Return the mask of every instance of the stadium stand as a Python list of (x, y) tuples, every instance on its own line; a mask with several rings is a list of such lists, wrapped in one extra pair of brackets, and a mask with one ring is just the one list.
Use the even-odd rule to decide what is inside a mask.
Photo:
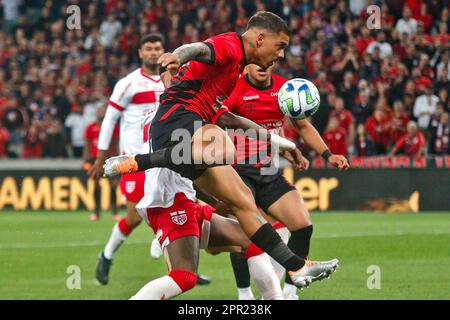
[[(0, 6), (0, 158), (79, 158), (84, 128), (95, 119), (95, 109), (106, 103), (116, 81), (138, 66), (137, 47), (140, 36), (152, 32), (159, 32), (165, 37), (167, 50), (172, 50), (184, 43), (200, 41), (218, 33), (243, 30), (249, 17), (257, 10), (273, 11), (288, 21), (293, 34), (285, 59), (278, 64), (277, 73), (287, 78), (302, 77), (314, 81), (321, 92), (322, 104), (312, 121), (331, 146), (352, 156), (392, 155), (392, 150), (414, 158), (424, 155), (450, 155), (449, 93), (450, 89), (450, 35), (449, 2), (445, 0), (394, 0), (390, 1), (340, 0), (240, 0), (236, 1), (118, 0), (2, 0)], [(368, 16), (366, 8), (371, 2), (381, 7), (381, 29), (368, 30), (366, 23)], [(68, 5), (78, 5), (81, 9), (81, 29), (69, 30), (66, 26)], [(408, 121), (415, 121), (418, 130), (407, 132)], [(290, 128), (290, 138), (302, 144)]]

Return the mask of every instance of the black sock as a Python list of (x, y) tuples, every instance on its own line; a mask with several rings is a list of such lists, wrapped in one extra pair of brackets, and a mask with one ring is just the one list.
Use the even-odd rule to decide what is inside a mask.
[(117, 206), (117, 202), (116, 191), (114, 187), (112, 185), (110, 189), (111, 208), (113, 214), (114, 214), (118, 213)]
[(260, 227), (250, 239), (253, 243), (259, 247), (267, 253), (276, 261), (281, 265), (288, 271), (294, 271), (300, 269), (304, 264), (304, 260), (297, 256), (284, 244), (282, 240), (278, 234), (269, 223), (265, 223)]
[(95, 206), (94, 211), (95, 213), (99, 213), (100, 212), (101, 194), (101, 189), (99, 184), (95, 184), (94, 189), (94, 194)]
[(167, 168), (174, 164), (171, 160), (171, 156), (172, 150), (174, 146), (162, 149), (146, 154), (139, 154), (135, 156), (135, 159), (138, 164), (138, 171), (146, 170), (151, 168), (160, 167)]
[[(288, 242), (288, 246), (292, 251), (294, 253), (301, 258), (306, 259), (309, 253), (310, 244), (310, 240), (313, 232), (313, 227), (311, 224), (310, 226), (300, 229), (296, 231), (292, 232)], [(288, 274), (286, 274), (286, 283), (293, 284)]]
[(250, 286), (250, 275), (247, 260), (243, 254), (239, 253), (230, 253), (230, 259), (232, 266), (236, 282), (237, 287), (240, 288), (246, 288)]

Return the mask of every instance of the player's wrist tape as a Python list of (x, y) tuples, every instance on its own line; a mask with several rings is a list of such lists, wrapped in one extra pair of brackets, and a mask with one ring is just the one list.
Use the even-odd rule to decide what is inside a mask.
[(328, 161), (329, 158), (332, 154), (328, 149), (324, 151), (321, 155), (321, 156), (324, 160)]
[(276, 145), (278, 146), (280, 150), (286, 150), (291, 151), (295, 149), (296, 147), (295, 143), (284, 138), (276, 134), (272, 133), (270, 135), (271, 144)]

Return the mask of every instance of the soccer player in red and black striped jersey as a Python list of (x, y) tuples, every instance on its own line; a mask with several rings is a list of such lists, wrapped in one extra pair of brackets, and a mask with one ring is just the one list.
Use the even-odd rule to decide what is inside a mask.
[[(239, 221), (244, 231), (255, 244), (266, 252), (287, 270), (296, 286), (303, 287), (319, 277), (335, 270), (336, 264), (312, 262), (296, 255), (286, 246), (270, 224), (261, 222), (258, 217), (256, 204), (251, 192), (231, 166), (235, 158), (235, 147), (225, 131), (215, 124), (220, 114), (219, 110), (223, 102), (231, 93), (241, 73), (246, 65), (252, 63), (266, 69), (273, 65), (277, 59), (284, 57), (284, 51), (289, 41), (289, 30), (287, 25), (278, 15), (261, 10), (250, 18), (246, 30), (241, 36), (235, 33), (227, 33), (212, 37), (203, 42), (183, 45), (171, 53), (163, 54), (159, 60), (163, 68), (177, 72), (168, 88), (161, 96), (161, 103), (150, 128), (152, 153), (132, 156), (121, 156), (109, 159), (105, 164), (105, 174), (109, 176), (145, 170), (154, 167), (166, 167), (190, 179), (198, 186), (229, 206)], [(173, 269), (182, 268), (195, 273), (197, 266), (197, 256), (198, 238), (186, 237), (173, 242), (167, 247), (168, 255), (175, 258), (170, 262)], [(252, 121), (248, 128), (254, 128)], [(186, 251), (190, 246), (194, 250)]]
[[(270, 145), (263, 141), (235, 135), (234, 140), (237, 151), (237, 162), (233, 167), (252, 192), (259, 207), (265, 212), (283, 223), (292, 233), (287, 245), (292, 251), (304, 259), (308, 258), (311, 235), (313, 228), (309, 213), (300, 194), (283, 176), (280, 170), (275, 168), (275, 172), (268, 171), (273, 169), (272, 164), (272, 156), (270, 152)], [(239, 79), (235, 88), (229, 98), (223, 102), (223, 106), (233, 113), (253, 121), (273, 133), (282, 134), (284, 115), (280, 112), (277, 99), (278, 92), (287, 79), (272, 73), (273, 66), (265, 70), (258, 66), (251, 64), (246, 67), (245, 74)], [(327, 146), (313, 126), (304, 118), (303, 120), (294, 120), (294, 125), (307, 144), (311, 146), (317, 153), (322, 154), (327, 150)], [(238, 254), (231, 254), (231, 259), (238, 287), (238, 292), (245, 298), (245, 292), (251, 293), (249, 286), (249, 279), (243, 275), (249, 273), (238, 269), (247, 267), (238, 260), (246, 259)], [(327, 159), (331, 165), (344, 169), (348, 166), (347, 160), (341, 155), (332, 155)], [(284, 291), (285, 299), (291, 299), (296, 297), (296, 289), (291, 280), (287, 275)], [(283, 225), (275, 222), (273, 227), (279, 231), (283, 232)], [(218, 124), (221, 125), (226, 113), (219, 118)], [(241, 139), (245, 139), (245, 143), (237, 143)]]

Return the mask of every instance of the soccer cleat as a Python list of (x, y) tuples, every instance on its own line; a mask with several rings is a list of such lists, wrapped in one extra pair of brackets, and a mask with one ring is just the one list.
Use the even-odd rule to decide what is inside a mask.
[(294, 284), (299, 288), (303, 289), (309, 286), (309, 284), (315, 281), (330, 277), (331, 273), (335, 272), (339, 264), (339, 260), (335, 259), (328, 261), (315, 261), (306, 259), (304, 266), (300, 269), (296, 271), (289, 271), (289, 275)]
[(299, 296), (296, 294), (289, 294), (287, 295), (283, 295), (284, 299), (287, 300), (299, 300)]
[(96, 278), (101, 284), (105, 285), (108, 283), (110, 267), (112, 263), (112, 260), (108, 259), (105, 257), (103, 252), (99, 254), (97, 266), (96, 269)]
[(211, 283), (211, 282), (208, 277), (207, 277), (203, 275), (197, 274), (197, 284), (200, 285), (207, 285)]
[(138, 171), (138, 165), (135, 159), (135, 155), (119, 155), (121, 156), (112, 157), (107, 159), (103, 167), (104, 169), (104, 175), (107, 177), (111, 177), (124, 174), (128, 174), (133, 173)]
[(100, 214), (98, 213), (92, 213), (90, 216), (90, 221), (98, 221), (100, 218)]
[(159, 259), (163, 254), (163, 252), (160, 244), (158, 240), (156, 238), (154, 239), (153, 240), (151, 244), (150, 251), (150, 253), (151, 257), (155, 259)]

